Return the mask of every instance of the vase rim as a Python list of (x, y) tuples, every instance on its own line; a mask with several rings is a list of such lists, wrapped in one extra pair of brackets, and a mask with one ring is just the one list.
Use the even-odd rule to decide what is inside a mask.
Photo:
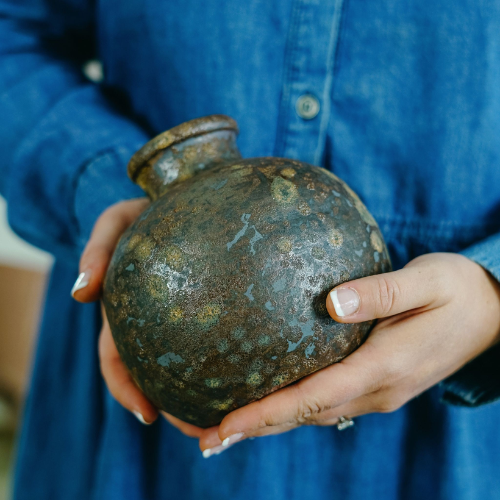
[(236, 121), (228, 116), (220, 114), (214, 114), (185, 122), (166, 131), (161, 133), (150, 140), (132, 156), (128, 164), (127, 170), (130, 178), (135, 181), (142, 167), (159, 152), (188, 139), (209, 133), (223, 130), (234, 131), (237, 135), (239, 131)]

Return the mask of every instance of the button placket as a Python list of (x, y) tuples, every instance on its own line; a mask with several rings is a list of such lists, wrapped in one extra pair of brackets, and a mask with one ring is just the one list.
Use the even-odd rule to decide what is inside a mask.
[(343, 0), (328, 1), (320, 0), (296, 0), (294, 3), (288, 36), (287, 47), (284, 70), (284, 79), (275, 151), (275, 155), (297, 159), (307, 162), (319, 164), (323, 157), (326, 127), (328, 123), (330, 110), (329, 101), (332, 82), (335, 52), (339, 31)]

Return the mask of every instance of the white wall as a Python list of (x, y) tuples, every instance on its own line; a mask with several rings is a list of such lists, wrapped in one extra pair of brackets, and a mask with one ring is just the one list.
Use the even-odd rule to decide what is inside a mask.
[(7, 223), (6, 204), (4, 199), (0, 196), (0, 265), (43, 271), (45, 271), (51, 266), (53, 259), (51, 255), (27, 243), (16, 235), (10, 228)]

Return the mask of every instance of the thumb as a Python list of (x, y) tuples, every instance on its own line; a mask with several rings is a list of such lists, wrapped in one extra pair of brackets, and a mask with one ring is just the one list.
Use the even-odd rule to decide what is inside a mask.
[(100, 296), (103, 280), (115, 248), (122, 234), (145, 209), (150, 202), (145, 197), (118, 203), (113, 205), (103, 212), (96, 222), (89, 240), (81, 257), (79, 267), (80, 273), (71, 291), (71, 295), (79, 302), (91, 302), (97, 300)]
[(393, 272), (371, 276), (351, 281), (338, 286), (331, 290), (326, 299), (326, 307), (331, 317), (338, 322), (347, 323), (355, 323), (392, 316), (411, 310), (429, 306), (435, 302), (438, 296), (439, 284), (438, 279), (430, 266), (420, 265), (415, 265)]

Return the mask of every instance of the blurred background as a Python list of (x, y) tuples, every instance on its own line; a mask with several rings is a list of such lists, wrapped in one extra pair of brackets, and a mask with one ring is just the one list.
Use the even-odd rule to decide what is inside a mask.
[(51, 255), (29, 245), (14, 234), (7, 224), (7, 212), (5, 200), (0, 196), (0, 500), (10, 500), (10, 494), (12, 467), (15, 455), (16, 432), (19, 427), (26, 390), (29, 377), (32, 353), (36, 338), (45, 288), (52, 261)]

